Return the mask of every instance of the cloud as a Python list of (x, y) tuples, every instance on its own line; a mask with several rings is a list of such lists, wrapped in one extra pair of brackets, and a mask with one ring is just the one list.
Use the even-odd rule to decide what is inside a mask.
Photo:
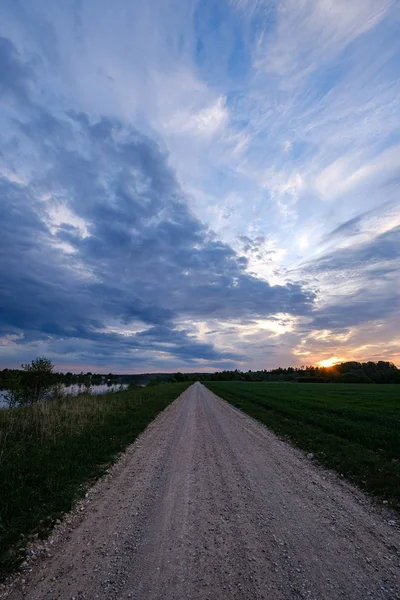
[[(350, 248), (342, 248), (325, 255), (313, 262), (310, 266), (313, 271), (328, 273), (332, 271), (340, 271), (347, 270), (351, 271), (355, 269), (362, 270), (363, 277), (367, 279), (369, 271), (372, 271), (372, 275), (375, 279), (379, 274), (382, 275), (388, 273), (397, 271), (400, 258), (400, 227), (395, 227), (369, 240), (360, 244), (355, 244)], [(346, 226), (350, 227), (349, 222)]]
[(307, 327), (310, 329), (320, 329), (343, 330), (350, 327), (362, 325), (369, 323), (373, 326), (378, 322), (384, 322), (390, 317), (394, 317), (395, 321), (399, 311), (398, 293), (395, 285), (390, 285), (391, 293), (388, 293), (388, 289), (381, 290), (377, 289), (373, 290), (369, 288), (362, 288), (352, 295), (340, 296), (336, 297), (336, 302), (331, 302), (316, 312), (313, 321)]
[[(364, 212), (342, 223), (331, 232), (327, 236), (328, 241), (347, 240), (352, 244), (356, 238), (370, 239), (374, 235), (388, 231), (400, 223), (400, 211), (398, 201), (390, 199), (381, 204), (378, 208)], [(399, 186), (400, 181), (394, 181), (395, 187)], [(386, 186), (386, 194), (389, 187), (390, 186)]]
[[(313, 320), (307, 325), (311, 329), (334, 330), (363, 325), (370, 323), (372, 327), (378, 322), (398, 319), (400, 304), (398, 294), (400, 281), (399, 277), (400, 247), (400, 227), (396, 226), (366, 241), (359, 242), (356, 237), (351, 245), (333, 250), (325, 254), (304, 266), (304, 273), (313, 274), (319, 279), (325, 292), (313, 314)], [(335, 240), (349, 230), (355, 235), (363, 226), (363, 219), (359, 218), (347, 222), (335, 230), (332, 237)], [(366, 213), (364, 220), (368, 220), (370, 214)]]
[[(197, 320), (207, 317), (235, 320), (266, 316), (280, 310), (301, 314), (310, 312), (314, 296), (297, 284), (272, 286), (246, 272), (247, 260), (222, 242), (188, 210), (185, 196), (168, 161), (168, 157), (153, 140), (121, 121), (104, 117), (96, 121), (81, 113), (54, 114), (31, 103), (32, 118), (13, 122), (19, 127), (21, 147), (34, 145), (42, 168), (26, 185), (15, 183), (5, 178), (1, 181), (1, 196), (7, 209), (2, 228), (3, 249), (1, 271), (3, 305), (1, 327), (6, 335), (24, 332), (24, 341), (71, 340), (96, 343), (97, 352), (131, 354), (135, 351), (161, 353), (189, 362), (198, 359), (210, 361), (232, 360), (237, 355), (198, 341), (189, 331), (177, 330), (175, 323), (182, 318)], [(112, 329), (112, 323), (117, 323), (122, 331), (139, 322), (146, 329), (125, 335)]]
[[(0, 65), (4, 71), (0, 120), (0, 172), (4, 202), (9, 208), (4, 223), (9, 252), (4, 251), (5, 277), (2, 282), (8, 312), (2, 323), (5, 336), (2, 356), (50, 351), (75, 365), (88, 364), (94, 355), (98, 364), (176, 368), (198, 361), (199, 365), (279, 366), (301, 358), (293, 353), (304, 338), (321, 330), (342, 336), (340, 327), (353, 329), (358, 348), (369, 347), (366, 341), (388, 339), (396, 318), (390, 308), (395, 301), (399, 205), (398, 152), (400, 141), (398, 110), (398, 9), (389, 0), (345, 1), (316, 0), (271, 2), (263, 0), (234, 0), (224, 3), (174, 2), (133, 3), (123, 0), (112, 8), (106, 0), (77, 0), (71, 3), (49, 3), (42, 0), (4, 0), (0, 9)], [(291, 329), (284, 327), (271, 347), (269, 330), (258, 326), (288, 312)], [(329, 347), (329, 356), (345, 356)], [(323, 341), (311, 338), (314, 349)]]
[(330, 164), (317, 178), (315, 185), (321, 197), (326, 198), (331, 200), (352, 190), (355, 188), (359, 189), (371, 184), (371, 179), (377, 187), (391, 177), (391, 173), (396, 172), (400, 165), (400, 144), (389, 148), (370, 161), (365, 162), (365, 159), (360, 152), (350, 157), (346, 155)]
[(30, 88), (33, 78), (33, 73), (29, 63), (25, 63), (21, 61), (19, 54), (12, 41), (4, 37), (0, 37), (0, 70), (1, 74), (0, 83), (0, 97), (5, 97), (5, 99), (20, 101), (25, 102), (30, 93)]
[(308, 74), (317, 67), (341, 52), (352, 42), (363, 34), (374, 28), (385, 16), (391, 4), (390, 0), (355, 0), (350, 4), (345, 0), (307, 0), (300, 2), (293, 0), (284, 0), (277, 4), (275, 15), (277, 26), (271, 31), (266, 30), (259, 46), (258, 62), (269, 70), (286, 77), (285, 84), (292, 79), (297, 80), (301, 76)]
[(173, 115), (171, 119), (165, 122), (165, 127), (176, 135), (180, 133), (187, 133), (207, 137), (211, 137), (227, 123), (228, 119), (228, 112), (225, 105), (225, 99), (219, 96), (213, 104), (201, 108), (193, 107), (187, 107), (187, 110), (179, 112)]
[[(254, 253), (258, 255), (266, 241), (264, 236), (262, 235), (255, 236), (254, 238), (249, 238), (251, 237), (244, 235), (239, 236), (239, 241), (241, 242), (244, 252)], [(267, 253), (274, 253), (272, 250)]]

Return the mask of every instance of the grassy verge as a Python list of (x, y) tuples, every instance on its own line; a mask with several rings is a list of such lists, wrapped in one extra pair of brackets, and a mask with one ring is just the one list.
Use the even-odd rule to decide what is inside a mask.
[(400, 387), (395, 385), (256, 383), (226, 382), (214, 382), (205, 384), (210, 390), (266, 425), (279, 435), (286, 438), (304, 450), (313, 453), (315, 458), (324, 465), (334, 469), (371, 494), (387, 500), (395, 509), (400, 510)]
[(18, 549), (34, 534), (45, 535), (59, 516), (70, 509), (74, 502), (83, 495), (86, 485), (100, 476), (112, 463), (118, 454), (139, 435), (156, 415), (165, 408), (188, 387), (188, 383), (158, 385), (148, 389), (100, 396), (81, 396), (73, 399), (39, 404), (31, 407), (0, 410), (0, 574), (8, 572), (15, 567), (19, 560)]

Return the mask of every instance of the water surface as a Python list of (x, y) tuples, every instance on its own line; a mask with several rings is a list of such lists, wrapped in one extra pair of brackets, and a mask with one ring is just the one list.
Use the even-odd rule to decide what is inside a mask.
[[(112, 393), (120, 391), (121, 387), (126, 390), (129, 384), (114, 384), (110, 385), (106, 384), (102, 384), (98, 385), (91, 385), (91, 395), (99, 395), (107, 393)], [(85, 385), (73, 384), (66, 387), (64, 384), (63, 388), (66, 394), (74, 396), (85, 392)], [(0, 408), (7, 408), (7, 404), (5, 400), (6, 390), (0, 390)]]

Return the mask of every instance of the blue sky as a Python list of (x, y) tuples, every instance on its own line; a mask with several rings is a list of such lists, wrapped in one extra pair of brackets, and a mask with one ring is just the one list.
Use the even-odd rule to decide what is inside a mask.
[(315, 363), (326, 359), (391, 360), (400, 365), (400, 78), (400, 6), (390, 0), (273, 0), (135, 1), (77, 0), (50, 2), (43, 0), (0, 0), (0, 356), (2, 366), (16, 366), (42, 353), (52, 358), (59, 369), (126, 372), (264, 368)]

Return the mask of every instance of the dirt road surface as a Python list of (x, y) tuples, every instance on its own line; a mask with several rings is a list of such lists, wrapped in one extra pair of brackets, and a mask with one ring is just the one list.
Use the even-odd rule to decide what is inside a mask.
[(315, 600), (400, 599), (400, 535), (397, 523), (390, 515), (373, 508), (365, 496), (333, 475), (315, 466), (299, 451), (280, 440), (265, 428), (196, 383), (155, 420), (139, 439), (127, 451), (107, 476), (96, 485), (72, 516), (68, 516), (46, 544), (41, 556), (34, 556), (25, 570), (1, 594), (11, 599), (70, 600), (118, 599), (155, 600), (257, 599), (286, 600), (302, 599)]

